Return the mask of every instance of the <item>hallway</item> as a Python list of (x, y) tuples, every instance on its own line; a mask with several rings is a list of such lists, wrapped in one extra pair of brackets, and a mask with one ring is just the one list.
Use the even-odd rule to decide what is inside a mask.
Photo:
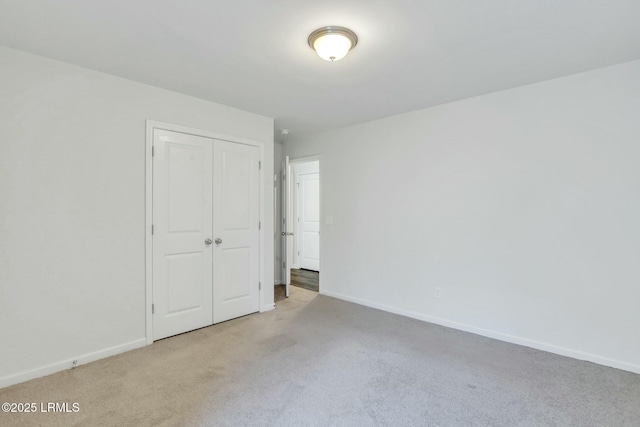
[[(291, 285), (294, 286), (315, 292), (319, 292), (319, 273), (320, 272), (302, 269), (291, 269)], [(274, 302), (277, 303), (286, 298), (285, 293), (285, 285), (276, 285), (274, 289)]]

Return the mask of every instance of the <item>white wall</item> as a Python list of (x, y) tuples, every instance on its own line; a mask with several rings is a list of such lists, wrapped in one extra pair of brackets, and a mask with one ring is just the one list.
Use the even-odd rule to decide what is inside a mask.
[[(73, 359), (83, 362), (143, 345), (145, 334), (145, 120), (150, 119), (261, 141), (265, 147), (265, 250), (263, 262), (265, 283), (273, 283), (273, 120), (268, 118), (63, 63), (5, 48), (0, 49), (0, 231), (0, 386), (70, 367)], [(273, 287), (266, 286), (263, 292), (263, 307), (273, 306)]]
[[(388, 118), (285, 143), (285, 154), (293, 158), (322, 153), (323, 157), (323, 214), (333, 216), (333, 225), (322, 225), (322, 293), (494, 337), (633, 371), (640, 372), (640, 268), (640, 60)], [(442, 287), (442, 299), (434, 298), (434, 287)]]

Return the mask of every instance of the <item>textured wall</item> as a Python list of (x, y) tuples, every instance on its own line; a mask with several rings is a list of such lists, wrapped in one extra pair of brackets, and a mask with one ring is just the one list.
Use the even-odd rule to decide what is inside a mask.
[[(294, 157), (322, 153), (323, 161), (322, 292), (380, 308), (514, 342), (640, 372), (640, 342), (637, 331), (640, 324), (640, 269), (640, 142), (640, 60), (383, 119), (285, 143), (285, 154)], [(326, 224), (326, 216), (333, 216), (333, 225)], [(435, 298), (436, 287), (441, 289), (441, 298)]]
[[(0, 145), (0, 316), (0, 385), (69, 367), (72, 359), (88, 359), (142, 345), (145, 335), (145, 120), (150, 119), (261, 141), (265, 144), (265, 245), (263, 277), (268, 284), (273, 282), (273, 185), (273, 119), (5, 48), (0, 48), (0, 126), (3, 136)], [(263, 295), (263, 307), (273, 303), (273, 289), (267, 285)]]

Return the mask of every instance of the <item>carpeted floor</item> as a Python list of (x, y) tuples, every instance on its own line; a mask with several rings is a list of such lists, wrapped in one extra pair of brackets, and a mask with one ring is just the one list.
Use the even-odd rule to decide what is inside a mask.
[(79, 413), (0, 414), (1, 426), (49, 425), (54, 426), (181, 426), (185, 425), (238, 426), (363, 426), (581, 426), (638, 426), (640, 418), (640, 376), (486, 338), (363, 307), (293, 287), (290, 298), (280, 301), (275, 311), (248, 316), (164, 340), (147, 347), (1, 390), (0, 402), (78, 402)]

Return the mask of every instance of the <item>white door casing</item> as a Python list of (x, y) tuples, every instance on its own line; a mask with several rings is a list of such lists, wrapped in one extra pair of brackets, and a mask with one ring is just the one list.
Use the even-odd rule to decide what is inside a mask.
[(204, 242), (212, 236), (212, 169), (213, 141), (207, 138), (163, 130), (155, 129), (153, 135), (154, 152), (153, 163), (153, 304), (153, 340), (159, 339), (212, 324), (212, 248)]
[(258, 147), (216, 140), (214, 147), (214, 209), (213, 213), (214, 227), (213, 259), (214, 263), (213, 324), (259, 311), (259, 200), (258, 196), (259, 186), (259, 151)]

